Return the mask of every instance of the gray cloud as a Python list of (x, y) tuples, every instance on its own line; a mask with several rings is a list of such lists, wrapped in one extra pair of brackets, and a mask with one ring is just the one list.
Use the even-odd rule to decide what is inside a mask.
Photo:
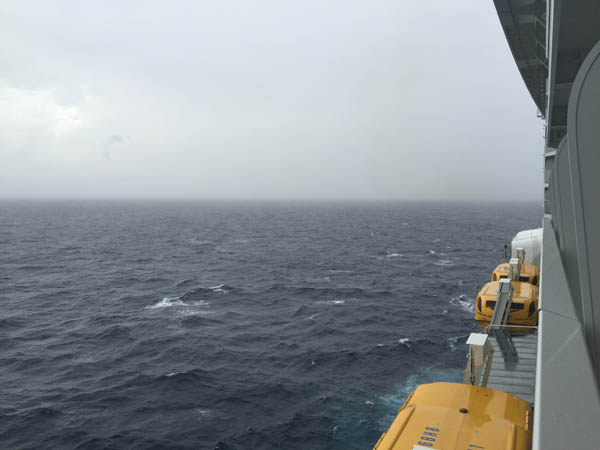
[(329, 2), (230, 1), (218, 2), (46, 2), (30, 6), (17, 1), (0, 6), (0, 56), (7, 66), (0, 74), (0, 196), (182, 197), (484, 199), (542, 199), (542, 125), (515, 66), (491, 1), (369, 2), (340, 0)]

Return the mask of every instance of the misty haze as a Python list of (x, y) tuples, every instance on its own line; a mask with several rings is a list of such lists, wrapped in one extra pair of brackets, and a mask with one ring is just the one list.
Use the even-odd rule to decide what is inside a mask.
[[(0, 47), (4, 66), (0, 74), (0, 197), (205, 198), (297, 198), (541, 200), (542, 172), (538, 151), (543, 130), (489, 2), (370, 2), (348, 1), (316, 2), (157, 2), (147, 5), (137, 2), (4, 2), (0, 9)], [(511, 161), (510, 170), (500, 167), (501, 161)]]

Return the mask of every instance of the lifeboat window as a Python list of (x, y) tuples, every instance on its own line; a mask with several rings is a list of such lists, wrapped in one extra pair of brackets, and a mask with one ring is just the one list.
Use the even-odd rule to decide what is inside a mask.
[(536, 275), (533, 279), (533, 284), (537, 286), (538, 280), (537, 276)]
[(519, 279), (520, 282), (529, 282), (529, 277), (525, 276), (520, 276)]
[(477, 300), (477, 308), (480, 313), (482, 310), (481, 298), (479, 297)]
[(497, 281), (497, 276), (494, 272), (493, 277), (493, 281)]
[(529, 309), (529, 315), (531, 318), (535, 312), (535, 303), (533, 302), (531, 302)]

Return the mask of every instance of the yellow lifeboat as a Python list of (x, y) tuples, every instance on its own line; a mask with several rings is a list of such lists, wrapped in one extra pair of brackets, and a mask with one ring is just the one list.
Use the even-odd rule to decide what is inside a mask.
[(459, 449), (472, 450), (527, 450), (531, 449), (532, 431), (532, 413), (529, 404), (524, 400), (501, 391), (483, 387), (464, 384), (440, 382), (420, 385), (408, 398), (388, 430), (375, 445), (374, 450), (455, 450)]
[[(533, 285), (539, 287), (540, 270), (538, 266), (530, 264), (523, 264), (521, 267), (518, 281), (528, 283)], [(498, 281), (502, 278), (509, 278), (510, 268), (510, 263), (505, 263), (497, 266), (492, 272), (491, 281)]]
[[(536, 326), (538, 322), (538, 288), (531, 284), (524, 282), (512, 281), (513, 290), (512, 302), (507, 324), (510, 325)], [(486, 283), (477, 295), (475, 301), (475, 318), (481, 327), (486, 327), (492, 318), (497, 300), (499, 287), (499, 282), (495, 281)]]

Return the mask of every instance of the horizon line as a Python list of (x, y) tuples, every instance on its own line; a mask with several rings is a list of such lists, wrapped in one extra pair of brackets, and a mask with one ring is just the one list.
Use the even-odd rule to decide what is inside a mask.
[(106, 197), (94, 196), (84, 197), (50, 196), (46, 197), (38, 196), (21, 196), (9, 197), (0, 196), (0, 201), (175, 201), (218, 202), (437, 202), (460, 203), (468, 202), (487, 203), (533, 203), (540, 202), (543, 206), (543, 198), (537, 199), (490, 199), (448, 198), (412, 198), (378, 197), (358, 197), (354, 198), (336, 197), (248, 197), (137, 197), (133, 196), (129, 197)]

